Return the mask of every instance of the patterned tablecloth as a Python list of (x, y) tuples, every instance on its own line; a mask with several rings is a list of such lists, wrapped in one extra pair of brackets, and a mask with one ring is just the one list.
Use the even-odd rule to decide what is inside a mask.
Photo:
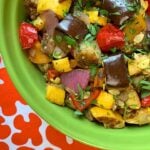
[(96, 150), (96, 149), (80, 143), (65, 135), (61, 133), (52, 127), (50, 126), (31, 109), (26, 103), (16, 89), (13, 84), (8, 74), (3, 62), (1, 55), (0, 56), (0, 150), (78, 150)]

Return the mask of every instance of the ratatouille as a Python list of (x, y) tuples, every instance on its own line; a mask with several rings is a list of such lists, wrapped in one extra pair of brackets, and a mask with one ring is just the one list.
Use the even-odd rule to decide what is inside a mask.
[(122, 128), (126, 125), (132, 124), (141, 125), (150, 123), (150, 0), (24, 0), (24, 4), (28, 15), (27, 21), (20, 24), (19, 31), (19, 36), (22, 47), (25, 50), (30, 61), (36, 65), (42, 72), (47, 84), (46, 91), (46, 98), (51, 102), (61, 106), (67, 106), (74, 110), (76, 116), (86, 116), (91, 121), (95, 121), (101, 123), (108, 128)]

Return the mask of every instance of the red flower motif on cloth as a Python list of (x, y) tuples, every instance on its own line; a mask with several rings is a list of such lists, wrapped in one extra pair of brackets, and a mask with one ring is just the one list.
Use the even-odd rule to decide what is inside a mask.
[(28, 140), (29, 139), (31, 139), (32, 143), (32, 144), (36, 146), (41, 144), (42, 143), (42, 139), (41, 135), (39, 131), (39, 127), (40, 127), (42, 123), (40, 119), (41, 118), (38, 118), (35, 114), (31, 113), (30, 112), (29, 117), (30, 121), (29, 122), (25, 122), (23, 116), (19, 115), (15, 118), (14, 123), (15, 128), (21, 131), (18, 133), (14, 133), (12, 137), (12, 139), (13, 143), (17, 145), (21, 145), (25, 144)]
[[(0, 116), (0, 139), (4, 139), (8, 137), (11, 132), (11, 131), (8, 125), (3, 125), (1, 124), (5, 121), (3, 117)], [(0, 147), (1, 149), (1, 145)]]
[(3, 150), (9, 150), (9, 146), (5, 143), (4, 142), (0, 142), (0, 149)]
[(16, 149), (18, 150), (34, 150), (34, 149), (29, 147), (24, 146), (22, 147)]
[(15, 88), (7, 73), (8, 72), (4, 69), (0, 69), (0, 79), (3, 80), (4, 83), (2, 84), (0, 84), (0, 107), (2, 107), (2, 111), (4, 115), (9, 116), (14, 115), (16, 112), (16, 108), (15, 103), (16, 101), (20, 101), (21, 103), (25, 104), (25, 103)]
[[(58, 131), (52, 127), (50, 126), (48, 126), (46, 130), (46, 134), (47, 138), (51, 143), (56, 145), (57, 142), (57, 146), (62, 148), (62, 150), (78, 150), (76, 149), (85, 150), (92, 150), (90, 149), (94, 150), (98, 150), (97, 148), (93, 148), (92, 146), (92, 148), (89, 146), (81, 144), (75, 141), (71, 144), (68, 144), (66, 141), (66, 136), (62, 134)], [(56, 136), (51, 136), (53, 135), (58, 135)], [(47, 148), (46, 150), (51, 150)]]

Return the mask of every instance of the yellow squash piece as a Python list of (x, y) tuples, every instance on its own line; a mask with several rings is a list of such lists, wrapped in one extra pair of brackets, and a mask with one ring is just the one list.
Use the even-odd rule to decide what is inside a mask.
[(60, 18), (63, 18), (65, 13), (69, 11), (72, 1), (73, 0), (64, 0), (63, 2), (59, 2), (59, 0), (38, 0), (38, 2), (37, 9), (38, 13), (42, 13), (44, 11), (49, 9), (56, 13)]
[(97, 106), (107, 109), (112, 109), (115, 103), (115, 101), (112, 94), (110, 94), (104, 91), (101, 91), (99, 95), (96, 100), (97, 104)]
[(125, 125), (124, 121), (122, 117), (119, 113), (115, 112), (114, 112), (111, 110), (109, 110), (98, 107), (94, 106), (96, 107), (92, 107), (90, 110), (91, 113), (94, 118), (99, 122), (103, 123), (105, 127), (116, 128), (123, 128)]
[(130, 124), (135, 124), (139, 125), (150, 124), (150, 108), (142, 108), (138, 110), (137, 111), (135, 115), (131, 117), (126, 119), (125, 121)]
[(48, 84), (47, 87), (46, 94), (46, 98), (53, 103), (60, 105), (64, 105), (65, 95), (65, 90), (55, 85), (52, 85)]
[(98, 14), (98, 10), (91, 10), (89, 11), (84, 11), (89, 17), (90, 23), (96, 23), (102, 26), (105, 26), (107, 23), (107, 18), (103, 16), (99, 16)]
[(29, 49), (29, 58), (31, 61), (32, 62), (38, 64), (45, 64), (50, 62), (51, 60), (48, 56), (41, 51), (41, 43), (40, 42), (36, 42), (34, 46), (30, 51)]
[(54, 60), (52, 61), (53, 65), (54, 68), (59, 72), (68, 72), (72, 70), (70, 64), (68, 57), (64, 58), (58, 60)]
[(127, 99), (126, 104), (129, 108), (134, 109), (139, 109), (141, 106), (140, 100), (138, 95), (136, 91), (131, 89), (129, 89), (128, 97), (128, 101)]
[(144, 31), (145, 31), (146, 27), (146, 23), (145, 19), (143, 15), (139, 14), (140, 15), (135, 16), (133, 21), (129, 22), (124, 29), (125, 36), (126, 36), (128, 41), (130, 42), (134, 42), (133, 41), (135, 37), (135, 36)]
[(128, 71), (130, 76), (138, 74), (142, 72), (143, 71), (147, 70), (150, 66), (150, 55), (144, 55), (138, 54), (134, 54), (134, 60), (129, 60), (128, 63)]
[(145, 13), (148, 7), (148, 5), (149, 5), (147, 0), (140, 0), (141, 5), (141, 9), (139, 10), (139, 14), (143, 15), (144, 17), (146, 13)]

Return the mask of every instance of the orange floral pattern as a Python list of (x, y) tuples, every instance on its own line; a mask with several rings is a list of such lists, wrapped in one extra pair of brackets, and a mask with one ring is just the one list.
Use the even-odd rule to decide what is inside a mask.
[[(4, 138), (8, 137), (11, 132), (11, 131), (8, 125), (3, 125), (4, 121), (5, 121), (4, 118), (3, 119), (0, 115), (0, 139), (4, 139)], [(4, 133), (4, 131), (5, 131), (5, 132)]]
[(44, 150), (75, 150), (79, 149), (83, 150), (96, 150), (96, 149), (80, 143), (70, 138), (70, 142), (68, 142), (67, 136), (61, 133), (52, 127), (50, 126), (41, 118), (28, 106), (20, 95), (17, 91), (8, 75), (8, 74), (4, 66), (3, 61), (0, 54), (0, 150), (37, 150), (35, 149)]
[(15, 128), (20, 130), (22, 132), (16, 133), (12, 136), (12, 141), (17, 145), (22, 145), (26, 143), (28, 139), (31, 139), (32, 140), (32, 144), (35, 145), (40, 145), (42, 142), (42, 138), (39, 132), (39, 127), (41, 126), (41, 122), (40, 118), (35, 115), (36, 114), (30, 113), (29, 116), (30, 120), (29, 122), (25, 122), (23, 118), (24, 117), (20, 115), (15, 118), (14, 123)]

